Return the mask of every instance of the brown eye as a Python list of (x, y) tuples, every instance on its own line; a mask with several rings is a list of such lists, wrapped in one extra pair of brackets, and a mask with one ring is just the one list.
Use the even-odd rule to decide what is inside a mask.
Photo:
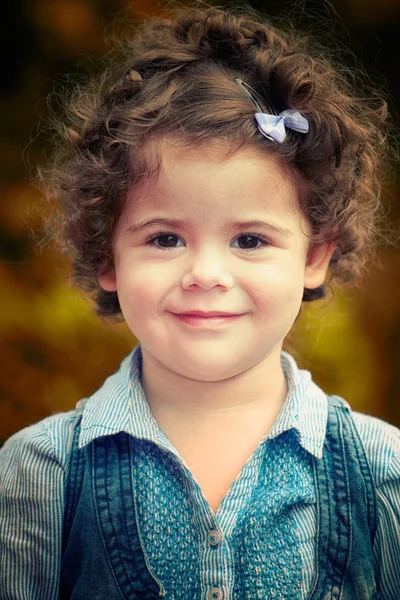
[[(243, 249), (254, 249), (252, 250), (258, 249), (257, 243), (259, 242), (259, 241), (263, 243), (263, 240), (257, 236), (249, 235), (241, 235), (238, 239), (245, 239), (247, 240), (246, 244), (248, 244), (250, 243), (251, 248), (240, 248)], [(248, 240), (253, 240), (249, 242)], [(252, 244), (254, 245), (251, 246), (251, 243)]]
[(173, 238), (178, 239), (176, 235), (170, 234), (160, 234), (162, 235), (158, 235), (148, 242), (150, 244), (156, 240), (161, 240), (160, 246), (164, 248), (164, 243), (167, 248), (175, 247), (171, 241), (171, 237), (173, 241)]
[[(173, 239), (177, 240), (180, 239), (177, 235), (166, 232), (159, 232), (158, 234), (152, 236), (146, 240), (146, 245), (155, 247), (155, 248), (167, 250), (173, 249), (179, 247), (179, 246), (174, 245)], [(248, 233), (242, 233), (234, 239), (236, 241), (242, 239), (246, 239), (245, 246), (249, 244), (249, 247), (239, 247), (239, 249), (253, 251), (261, 250), (265, 247), (269, 246), (270, 242), (262, 236)], [(260, 245), (256, 244), (260, 243)]]

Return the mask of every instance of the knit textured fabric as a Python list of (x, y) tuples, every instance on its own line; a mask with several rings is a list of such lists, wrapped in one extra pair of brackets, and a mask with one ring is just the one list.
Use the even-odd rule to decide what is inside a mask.
[(299, 503), (312, 503), (316, 501), (313, 485), (312, 465), (306, 453), (300, 451), (293, 431), (288, 431), (266, 444), (258, 481), (245, 510), (238, 520), (232, 540), (236, 555), (235, 567), (236, 575), (233, 596), (251, 600), (258, 598), (270, 598), (282, 600), (296, 600), (302, 598), (302, 566), (299, 534), (297, 524), (293, 514), (293, 507)]
[(135, 445), (134, 474), (137, 504), (140, 526), (139, 532), (147, 559), (157, 577), (162, 581), (167, 593), (167, 598), (175, 599), (189, 598), (196, 600), (201, 600), (199, 542), (198, 533), (193, 525), (194, 520), (193, 507), (186, 500), (181, 467), (169, 456), (151, 443), (141, 441)]
[[(154, 573), (163, 582), (168, 598), (179, 600), (184, 595), (194, 600), (202, 598), (201, 570), (209, 568), (210, 572), (208, 579), (217, 587), (226, 577), (223, 558), (233, 554), (235, 562), (233, 588), (233, 597), (251, 600), (265, 598), (300, 600), (302, 596), (302, 564), (298, 529), (292, 508), (299, 503), (312, 503), (316, 501), (313, 489), (311, 458), (305, 451), (301, 451), (293, 431), (288, 431), (272, 440), (266, 440), (257, 450), (250, 463), (246, 464), (224, 500), (224, 510), (229, 512), (231, 524), (219, 544), (211, 547), (209, 541), (210, 523), (207, 511), (199, 512), (199, 499), (201, 495), (198, 484), (172, 453), (164, 452), (146, 440), (135, 443), (135, 461), (134, 476), (141, 537), (147, 559)], [(236, 484), (245, 477), (253, 478), (256, 473), (257, 483), (249, 497), (239, 497), (240, 488)]]

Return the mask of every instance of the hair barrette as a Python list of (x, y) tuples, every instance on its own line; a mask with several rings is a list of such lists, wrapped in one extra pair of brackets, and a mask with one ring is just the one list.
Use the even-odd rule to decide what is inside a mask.
[[(233, 79), (246, 93), (252, 101), (258, 112), (255, 113), (259, 131), (266, 137), (281, 144), (286, 139), (286, 128), (288, 128), (303, 133), (307, 133), (309, 129), (309, 125), (308, 120), (297, 111), (293, 109), (287, 109), (277, 114), (267, 102), (251, 87), (239, 78)], [(257, 99), (257, 95), (265, 105), (269, 107), (270, 113), (265, 113), (260, 103)]]

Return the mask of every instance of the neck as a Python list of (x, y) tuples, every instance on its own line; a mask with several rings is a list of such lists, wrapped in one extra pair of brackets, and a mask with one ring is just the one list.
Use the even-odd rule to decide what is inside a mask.
[(185, 377), (167, 368), (146, 351), (142, 349), (143, 361), (141, 382), (151, 411), (156, 421), (166, 433), (173, 428), (185, 431), (191, 435), (203, 435), (228, 431), (258, 427), (269, 430), (282, 408), (287, 392), (287, 383), (281, 366), (279, 350), (244, 372), (230, 378), (214, 382), (201, 381)]

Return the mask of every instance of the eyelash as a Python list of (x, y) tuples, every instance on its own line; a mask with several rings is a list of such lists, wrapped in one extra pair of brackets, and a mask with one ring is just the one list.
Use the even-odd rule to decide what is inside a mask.
[[(149, 246), (153, 246), (156, 248), (163, 250), (171, 250), (176, 249), (173, 247), (165, 248), (158, 246), (154, 243), (159, 237), (168, 236), (172, 236), (178, 238), (180, 237), (175, 234), (169, 232), (161, 231), (154, 235), (154, 234), (148, 238), (146, 240), (145, 244)], [(269, 241), (262, 236), (244, 232), (240, 232), (236, 239), (243, 237), (251, 237), (256, 239), (261, 242), (261, 246), (254, 248), (246, 249), (252, 252), (261, 250), (265, 247), (271, 245)]]

